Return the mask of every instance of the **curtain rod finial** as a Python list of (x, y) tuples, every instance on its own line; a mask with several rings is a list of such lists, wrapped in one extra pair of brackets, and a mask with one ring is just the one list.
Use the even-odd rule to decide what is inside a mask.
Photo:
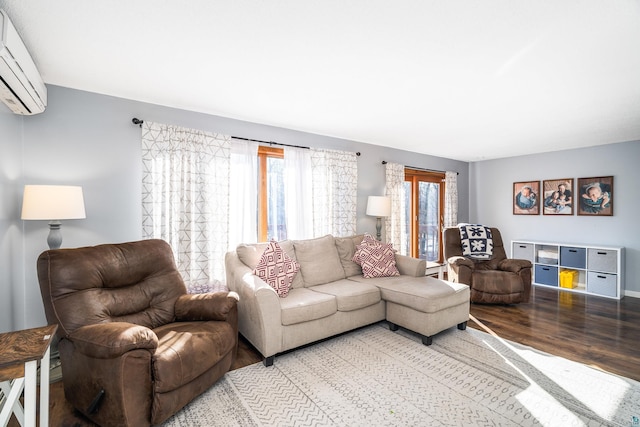
[(132, 123), (136, 125), (139, 125), (141, 128), (141, 126), (144, 121), (134, 117), (132, 120)]

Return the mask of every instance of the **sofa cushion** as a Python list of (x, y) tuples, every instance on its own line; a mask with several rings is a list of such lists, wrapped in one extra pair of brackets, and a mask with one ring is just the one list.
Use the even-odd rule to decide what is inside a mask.
[(399, 276), (400, 274), (396, 266), (395, 254), (391, 244), (387, 244), (369, 245), (363, 244), (358, 246), (356, 255), (360, 260), (364, 278)]
[(496, 270), (481, 270), (472, 272), (473, 290), (476, 291), (489, 294), (511, 294), (524, 292), (524, 285), (519, 275), (515, 273)]
[(209, 321), (207, 322), (182, 322), (165, 325), (153, 330), (158, 337), (158, 347), (153, 356), (152, 366), (155, 392), (162, 393), (175, 390), (197, 378), (219, 362), (226, 355), (232, 350), (236, 344), (235, 331), (229, 323), (222, 321)]
[(332, 315), (337, 312), (337, 306), (336, 297), (332, 295), (315, 292), (307, 288), (300, 288), (296, 289), (291, 289), (287, 298), (280, 299), (282, 325), (292, 325), (318, 319)]
[(357, 275), (362, 275), (362, 270), (359, 264), (353, 261), (353, 257), (356, 251), (356, 246), (362, 243), (364, 236), (364, 234), (354, 236), (341, 238), (335, 238), (336, 249), (337, 248), (341, 263), (345, 272), (346, 277)]
[(304, 240), (294, 240), (293, 243), (298, 263), (300, 264), (300, 269), (305, 287), (328, 283), (345, 278), (345, 273), (340, 260), (333, 236), (328, 235), (319, 238)]
[(259, 277), (272, 287), (280, 297), (286, 297), (294, 277), (300, 268), (299, 264), (288, 256), (276, 241), (270, 241), (260, 260), (252, 272)]
[(379, 289), (375, 286), (371, 284), (352, 281), (345, 279), (330, 283), (307, 288), (313, 291), (335, 296), (337, 301), (337, 311), (347, 312), (355, 310), (373, 305), (379, 302), (381, 298)]
[(425, 313), (433, 313), (462, 304), (469, 301), (469, 287), (464, 284), (456, 283), (437, 279), (430, 277), (416, 277), (400, 276), (398, 277), (393, 277), (369, 279), (362, 279), (372, 281), (367, 283), (374, 284), (379, 287), (381, 294), (383, 300), (406, 306)]
[(257, 265), (261, 258), (264, 251), (268, 245), (268, 241), (263, 243), (245, 244), (239, 244), (236, 248), (236, 252), (240, 260), (248, 267), (253, 270)]

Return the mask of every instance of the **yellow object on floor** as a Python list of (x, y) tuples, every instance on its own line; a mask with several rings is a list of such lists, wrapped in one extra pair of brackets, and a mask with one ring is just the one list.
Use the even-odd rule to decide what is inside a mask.
[(564, 270), (560, 272), (560, 287), (565, 288), (573, 288), (577, 287), (578, 271), (574, 270)]

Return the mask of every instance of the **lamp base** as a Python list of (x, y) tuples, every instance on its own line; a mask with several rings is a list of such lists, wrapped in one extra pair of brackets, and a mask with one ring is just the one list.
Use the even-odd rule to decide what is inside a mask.
[(50, 249), (60, 249), (62, 241), (62, 236), (60, 228), (61, 228), (61, 221), (49, 221), (49, 227), (50, 231), (47, 240), (48, 245)]
[(377, 217), (376, 228), (376, 237), (378, 241), (381, 241), (381, 226), (382, 228), (381, 221), (381, 217)]

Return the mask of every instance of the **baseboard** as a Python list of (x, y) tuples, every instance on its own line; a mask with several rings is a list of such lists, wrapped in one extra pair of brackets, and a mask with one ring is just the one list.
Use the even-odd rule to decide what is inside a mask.
[(640, 298), (640, 292), (636, 291), (625, 290), (625, 297), (629, 297)]

